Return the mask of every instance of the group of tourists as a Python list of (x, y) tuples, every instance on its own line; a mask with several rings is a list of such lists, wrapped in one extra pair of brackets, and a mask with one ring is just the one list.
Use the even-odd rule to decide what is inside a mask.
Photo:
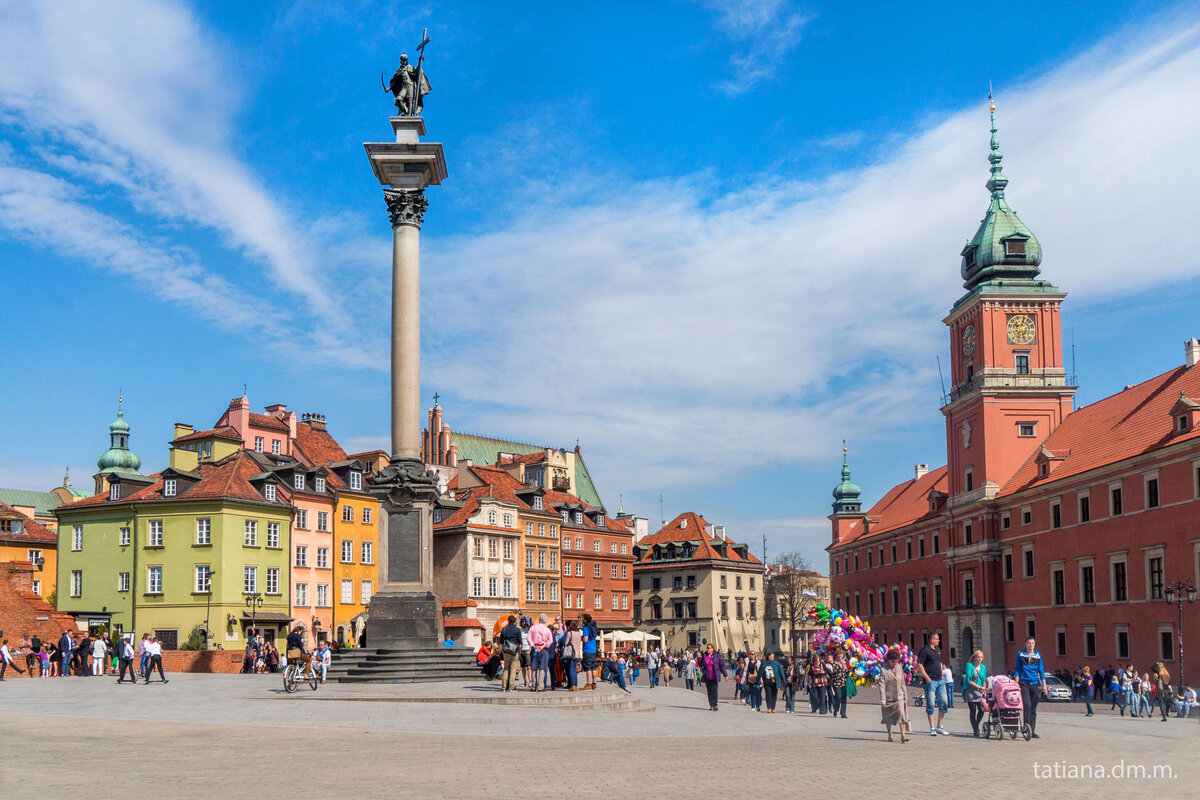
[(1162, 661), (1157, 661), (1148, 672), (1139, 672), (1132, 663), (1116, 669), (1110, 666), (1093, 677), (1087, 667), (1082, 668), (1088, 685), (1085, 697), (1089, 717), (1092, 712), (1091, 700), (1095, 697), (1103, 701), (1106, 695), (1111, 701), (1110, 710), (1119, 708), (1121, 717), (1128, 711), (1131, 718), (1152, 718), (1157, 710), (1164, 722), (1173, 710), (1177, 717), (1189, 717), (1192, 708), (1198, 706), (1196, 691), (1189, 685), (1181, 683), (1177, 688), (1171, 684), (1171, 676)]
[(249, 637), (244, 651), (243, 664), (241, 672), (247, 674), (279, 673), (282, 668), (283, 660), (273, 641), (265, 640), (260, 634)]
[(550, 623), (546, 614), (541, 614), (537, 622), (512, 614), (507, 617), (506, 622), (494, 640), (487, 640), (476, 653), (477, 662), (488, 680), (500, 679), (502, 692), (514, 691), (519, 687), (536, 692), (564, 689), (570, 691), (595, 690), (600, 677), (597, 662), (599, 631), (590, 614), (584, 614), (579, 618), (564, 621), (559, 615)]
[(129, 633), (111, 639), (107, 630), (96, 633), (64, 630), (58, 640), (43, 641), (38, 635), (26, 633), (13, 645), (5, 638), (0, 645), (0, 680), (4, 680), (9, 669), (29, 677), (65, 677), (74, 675), (80, 677), (118, 675), (117, 683), (134, 682), (140, 679), (149, 684), (152, 670), (157, 669), (162, 683), (168, 682), (162, 669), (162, 642), (149, 634), (144, 634), (135, 646)]

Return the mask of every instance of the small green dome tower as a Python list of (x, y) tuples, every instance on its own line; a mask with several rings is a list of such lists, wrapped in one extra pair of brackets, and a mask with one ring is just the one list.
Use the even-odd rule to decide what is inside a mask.
[(850, 470), (847, 460), (847, 448), (843, 445), (843, 464), (841, 472), (842, 480), (834, 489), (832, 493), (834, 498), (833, 509), (834, 514), (861, 514), (861, 488), (850, 480)]
[(140, 469), (141, 461), (139, 457), (128, 449), (128, 440), (131, 429), (128, 423), (123, 419), (123, 398), (119, 398), (117, 418), (109, 427), (110, 435), (110, 448), (99, 457), (97, 465), (101, 474), (115, 471), (120, 472), (136, 472)]

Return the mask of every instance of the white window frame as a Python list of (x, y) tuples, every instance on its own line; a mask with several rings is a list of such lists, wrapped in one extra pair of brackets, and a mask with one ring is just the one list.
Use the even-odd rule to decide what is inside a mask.
[(163, 594), (163, 567), (159, 565), (147, 566), (147, 581), (146, 594), (151, 595), (159, 595)]
[(130, 572), (120, 572), (118, 575), (118, 592), (126, 592), (130, 590)]
[(176, 497), (177, 481), (174, 479), (165, 479), (164, 484), (163, 493), (164, 497)]
[(78, 598), (82, 596), (82, 585), (83, 579), (82, 574), (82, 570), (71, 570), (71, 584), (70, 588), (71, 592), (70, 596), (73, 597)]
[(131, 543), (131, 529), (128, 527), (121, 527), (119, 533), (120, 546), (129, 546)]
[(72, 550), (76, 552), (83, 550), (83, 525), (73, 525)]
[(260, 436), (256, 436), (254, 439), (254, 450), (257, 452), (264, 452), (264, 437)]
[(258, 525), (257, 520), (245, 520), (244, 525), (244, 546), (251, 547), (258, 547)]
[(264, 486), (264, 497), (267, 502), (275, 502), (277, 499), (277, 490), (275, 484), (269, 483)]
[(373, 581), (369, 580), (362, 580), (360, 587), (360, 597), (362, 605), (368, 605), (373, 595)]
[(243, 575), (243, 593), (250, 594), (257, 592), (257, 566), (244, 566)]
[(163, 521), (159, 519), (148, 520), (148, 532), (147, 547), (163, 547)]
[(195, 518), (195, 544), (203, 546), (211, 545), (211, 518)]
[(281, 443), (279, 439), (275, 438), (276, 439), (272, 439), (271, 447), (271, 451), (273, 455), (280, 455), (281, 451)]
[(472, 580), (472, 595), (476, 597), (483, 597), (483, 578), (480, 576), (474, 576)]
[(363, 541), (361, 544), (361, 564), (373, 564), (373, 542), (369, 541)]
[(326, 490), (326, 478), (318, 476), (315, 480), (315, 489), (317, 493), (324, 493)]
[(316, 559), (315, 564), (316, 568), (321, 569), (329, 568), (329, 549), (325, 547), (316, 547)]
[(505, 539), (503, 543), (503, 556), (504, 560), (513, 560), (513, 541), (510, 539)]
[(488, 577), (488, 597), (499, 597), (499, 583), (497, 577)]
[(316, 591), (316, 606), (322, 608), (329, 607), (329, 584), (317, 584)]
[(304, 490), (305, 486), (305, 477), (303, 473), (298, 472), (294, 474), (293, 481), (293, 488), (297, 490)]
[(271, 595), (277, 595), (280, 593), (279, 586), (279, 568), (275, 567), (268, 567), (266, 570), (266, 594)]
[(362, 474), (357, 471), (351, 471), (349, 474), (349, 485), (352, 490), (362, 490)]
[(294, 587), (294, 605), (302, 607), (307, 607), (310, 605), (308, 601), (308, 582), (297, 582)]
[(267, 522), (267, 534), (266, 547), (276, 549), (280, 547), (280, 540), (279, 536), (280, 530), (280, 524), (277, 522)]
[(343, 539), (341, 542), (341, 555), (340, 562), (346, 564), (353, 563), (354, 546), (353, 540), (347, 539)]
[(325, 511), (317, 511), (317, 526), (316, 530), (319, 532), (329, 532), (329, 512)]
[(299, 544), (294, 546), (294, 566), (304, 568), (308, 568), (308, 546)]
[(361, 517), (362, 524), (368, 525), (372, 523), (372, 512), (370, 507), (363, 507)]
[(194, 568), (194, 579), (195, 593), (208, 594), (211, 589), (211, 565), (196, 565)]
[(340, 583), (340, 603), (344, 605), (353, 604), (354, 590), (354, 581), (351, 579), (342, 579)]
[(342, 521), (348, 523), (354, 522), (355, 514), (354, 516), (353, 507), (348, 504), (342, 504)]
[(555, 603), (559, 601), (559, 586), (555, 581), (549, 584), (549, 596), (550, 602)]
[(503, 578), (503, 597), (514, 597), (513, 579), (509, 577)]
[(297, 508), (295, 511), (296, 516), (295, 523), (295, 528), (306, 530), (308, 529), (308, 510), (303, 508)]

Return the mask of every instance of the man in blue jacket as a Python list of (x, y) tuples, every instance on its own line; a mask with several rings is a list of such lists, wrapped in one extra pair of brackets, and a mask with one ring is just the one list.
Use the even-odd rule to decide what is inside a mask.
[(1033, 738), (1039, 738), (1036, 729), (1037, 706), (1040, 698), (1047, 690), (1042, 656), (1035, 648), (1035, 638), (1031, 636), (1025, 640), (1025, 649), (1018, 653), (1015, 660), (1014, 675), (1020, 685), (1026, 723), (1030, 726)]

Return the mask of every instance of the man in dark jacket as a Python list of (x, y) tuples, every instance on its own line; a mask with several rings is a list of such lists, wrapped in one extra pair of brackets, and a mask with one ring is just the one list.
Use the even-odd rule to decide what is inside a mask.
[(66, 678), (66, 676), (71, 674), (71, 652), (74, 648), (74, 644), (71, 639), (71, 631), (62, 631), (62, 637), (59, 641), (59, 657), (62, 662), (62, 666), (59, 670), (59, 678)]
[(504, 669), (502, 691), (510, 691), (515, 689), (517, 674), (520, 668), (520, 656), (522, 636), (521, 630), (516, 623), (517, 619), (516, 615), (508, 615), (508, 622), (500, 632), (500, 640)]

